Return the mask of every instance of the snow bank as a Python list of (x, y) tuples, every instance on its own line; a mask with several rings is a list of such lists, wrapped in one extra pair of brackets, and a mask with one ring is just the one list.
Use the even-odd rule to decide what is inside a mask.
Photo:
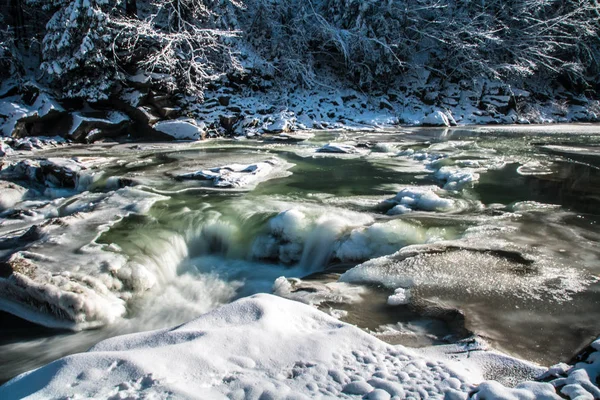
[(412, 397), (443, 398), (445, 394), (462, 397), (482, 379), (481, 373), (448, 361), (424, 359), (406, 348), (386, 344), (355, 327), (345, 324), (306, 305), (269, 295), (258, 295), (236, 301), (179, 327), (113, 338), (100, 343), (85, 353), (72, 355), (20, 376), (0, 387), (0, 398), (51, 398), (77, 396), (88, 398), (124, 398), (129, 396), (160, 398), (194, 398), (201, 394), (206, 398), (254, 399), (263, 398), (357, 398), (367, 394), (369, 398)]
[(69, 356), (17, 377), (0, 387), (0, 397), (6, 399), (29, 398), (33, 399), (78, 397), (87, 398), (196, 398), (200, 395), (205, 398), (254, 399), (360, 398), (505, 399), (523, 400), (540, 399), (560, 399), (557, 392), (570, 399), (596, 399), (600, 393), (595, 383), (600, 373), (600, 340), (594, 342), (587, 358), (571, 367), (563, 364), (550, 368), (543, 377), (549, 382), (524, 381), (511, 388), (485, 378), (491, 371), (509, 371), (513, 376), (495, 376), (510, 379), (542, 374), (545, 369), (490, 350), (479, 340), (415, 350), (387, 344), (355, 327), (339, 321), (307, 305), (270, 295), (260, 294), (230, 303), (179, 327), (116, 337), (101, 342), (86, 352)]

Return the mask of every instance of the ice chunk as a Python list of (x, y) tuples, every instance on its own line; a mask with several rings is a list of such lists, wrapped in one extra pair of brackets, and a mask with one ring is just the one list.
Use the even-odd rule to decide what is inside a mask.
[(12, 208), (14, 205), (23, 200), (27, 192), (27, 189), (19, 185), (12, 183), (4, 181), (0, 181), (0, 211), (3, 211)]
[(479, 174), (473, 170), (468, 168), (459, 168), (444, 166), (437, 170), (433, 175), (438, 179), (445, 181), (444, 188), (446, 190), (460, 190), (466, 186), (466, 185), (479, 180)]

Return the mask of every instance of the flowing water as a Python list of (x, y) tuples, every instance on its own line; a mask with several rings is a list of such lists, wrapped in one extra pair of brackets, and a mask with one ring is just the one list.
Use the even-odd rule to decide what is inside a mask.
[[(600, 332), (600, 232), (600, 125), (571, 126), (393, 130), (377, 132), (319, 132), (307, 141), (273, 140), (218, 140), (195, 143), (141, 143), (82, 145), (39, 151), (34, 159), (77, 159), (89, 167), (73, 187), (31, 180), (14, 168), (5, 168), (0, 177), (30, 189), (28, 197), (0, 214), (0, 259), (20, 257), (26, 295), (15, 296), (15, 286), (0, 286), (0, 308), (11, 313), (0, 312), (0, 382), (72, 352), (83, 351), (106, 337), (177, 325), (238, 298), (263, 291), (310, 303), (387, 341), (412, 346), (426, 346), (480, 336), (493, 347), (522, 358), (548, 365), (567, 360)], [(192, 172), (229, 165), (235, 183), (221, 185), (212, 180), (187, 179)], [(354, 146), (351, 154), (316, 152), (327, 143), (348, 143)]]

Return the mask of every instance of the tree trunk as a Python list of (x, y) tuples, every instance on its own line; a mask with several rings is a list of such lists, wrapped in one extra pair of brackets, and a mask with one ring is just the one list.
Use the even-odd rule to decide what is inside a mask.
[(135, 18), (137, 17), (137, 5), (136, 0), (126, 0), (125, 6), (126, 10), (126, 14), (128, 17)]

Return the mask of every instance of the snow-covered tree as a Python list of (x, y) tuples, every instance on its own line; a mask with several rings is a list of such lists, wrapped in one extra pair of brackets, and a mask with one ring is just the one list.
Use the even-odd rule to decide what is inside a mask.
[(224, 39), (236, 34), (215, 28), (218, 14), (214, 12), (219, 2), (208, 0), (157, 0), (153, 2), (144, 2), (144, 12), (139, 14), (132, 1), (86, 0), (29, 0), (54, 13), (47, 24), (43, 47), (44, 61), (41, 68), (51, 82), (63, 91), (65, 97), (81, 97), (93, 100), (106, 98), (113, 86), (127, 75), (139, 69), (160, 74), (161, 78), (156, 83), (166, 90), (179, 90), (201, 96), (204, 85), (232, 69), (239, 67), (231, 49), (224, 44)]
[(366, 90), (393, 86), (397, 79), (410, 71), (428, 70), (440, 79), (453, 80), (476, 77), (506, 80), (527, 78), (533, 75), (556, 77), (583, 87), (598, 81), (600, 70), (600, 7), (597, 0), (240, 0), (26, 0), (31, 4), (49, 11), (44, 42), (42, 71), (66, 96), (96, 99), (107, 95), (115, 84), (139, 70), (153, 73), (154, 84), (165, 90), (201, 95), (206, 85), (228, 73), (248, 68), (256, 74), (271, 75), (283, 82), (299, 83), (310, 86), (318, 83), (324, 71), (332, 72)]

